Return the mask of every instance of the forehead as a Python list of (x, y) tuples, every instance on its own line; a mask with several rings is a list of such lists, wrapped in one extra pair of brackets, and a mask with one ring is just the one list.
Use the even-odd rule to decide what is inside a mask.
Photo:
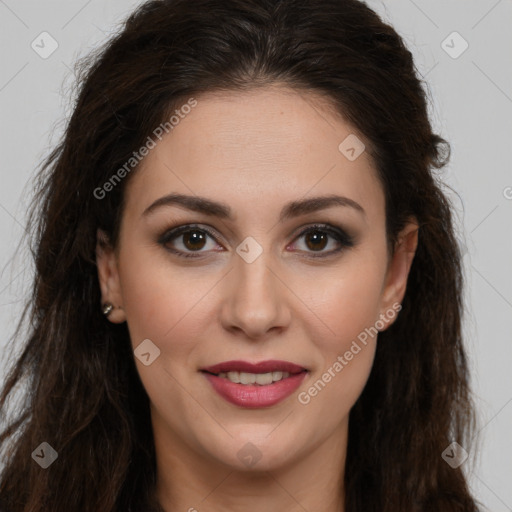
[(179, 120), (149, 152), (127, 187), (127, 204), (136, 202), (139, 210), (162, 195), (175, 192), (211, 197), (232, 204), (234, 209), (267, 209), (270, 203), (280, 207), (284, 202), (308, 195), (339, 193), (378, 211), (383, 205), (383, 195), (369, 151), (364, 151), (354, 160), (347, 157), (345, 140), (358, 150), (365, 139), (340, 115), (336, 114), (331, 104), (323, 97), (310, 92), (297, 91), (283, 86), (273, 86), (238, 92), (206, 93), (195, 98), (197, 103), (193, 108), (180, 111)]

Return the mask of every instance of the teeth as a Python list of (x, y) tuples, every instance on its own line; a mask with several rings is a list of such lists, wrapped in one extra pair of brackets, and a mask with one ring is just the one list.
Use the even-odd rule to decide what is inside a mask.
[(240, 383), (240, 373), (235, 371), (231, 371), (227, 373), (227, 377), (231, 382), (236, 383)]
[(282, 379), (282, 378), (286, 378), (289, 374), (286, 374), (286, 377), (283, 377), (283, 372), (279, 371), (274, 371), (276, 372), (272, 372), (272, 380), (274, 381), (278, 381)]
[(255, 380), (258, 385), (267, 385), (272, 383), (273, 381), (273, 373), (267, 373), (263, 374), (257, 374)]
[(256, 374), (252, 374), (243, 372), (240, 372), (240, 384), (244, 384), (246, 385), (253, 384), (255, 383), (257, 378)]
[(218, 376), (222, 378), (226, 378), (234, 383), (239, 383), (245, 385), (250, 385), (254, 384), (263, 385), (268, 385), (286, 378), (290, 375), (288, 372), (284, 372), (278, 371), (261, 374), (246, 373), (246, 372), (231, 371), (229, 372), (221, 372)]

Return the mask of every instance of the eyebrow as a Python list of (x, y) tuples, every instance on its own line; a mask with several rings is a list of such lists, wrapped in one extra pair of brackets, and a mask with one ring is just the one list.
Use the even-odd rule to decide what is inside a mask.
[[(215, 201), (204, 197), (172, 193), (158, 199), (145, 209), (141, 216), (147, 216), (162, 207), (175, 205), (210, 216), (214, 216), (221, 219), (234, 220), (232, 210), (227, 204)], [(332, 194), (330, 195), (318, 196), (289, 202), (282, 208), (279, 219), (280, 222), (309, 213), (335, 206), (349, 207), (357, 211), (366, 218), (366, 213), (362, 206), (352, 199), (342, 196)]]

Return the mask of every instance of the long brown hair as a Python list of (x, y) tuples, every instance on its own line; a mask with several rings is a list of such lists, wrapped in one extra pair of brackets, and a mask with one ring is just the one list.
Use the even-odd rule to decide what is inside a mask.
[[(77, 65), (78, 96), (63, 139), (42, 164), (36, 182), (35, 200), (29, 219), (36, 276), (16, 337), (26, 323), (28, 330), (21, 355), (12, 365), (0, 397), (0, 411), (6, 416), (8, 400), (18, 383), (24, 383), (28, 392), (0, 437), (7, 461), (0, 479), (0, 506), (7, 512), (98, 512), (162, 510), (154, 500), (155, 458), (148, 399), (136, 369), (126, 324), (114, 325), (103, 318), (95, 258), (96, 232), (101, 227), (116, 244), (126, 184), (137, 166), (104, 195), (97, 192), (128, 161), (160, 124), (167, 122), (175, 109), (191, 97), (217, 90), (234, 91), (281, 82), (299, 91), (321, 93), (366, 139), (385, 191), (387, 235), (392, 247), (406, 219), (413, 215), (420, 223), (419, 242), (401, 312), (396, 322), (380, 335), (374, 365), (366, 387), (351, 411), (345, 476), (346, 512), (472, 512), (478, 510), (461, 467), (453, 468), (442, 459), (442, 451), (454, 440), (468, 450), (475, 421), (469, 386), (467, 361), (461, 337), (462, 287), (461, 257), (454, 233), (450, 205), (432, 171), (447, 164), (449, 145), (433, 132), (427, 113), (427, 96), (410, 54), (399, 35), (365, 4), (357, 0), (167, 0), (144, 2), (127, 20), (121, 32)], [(45, 441), (58, 453), (58, 459), (45, 470), (33, 461), (32, 453)]]

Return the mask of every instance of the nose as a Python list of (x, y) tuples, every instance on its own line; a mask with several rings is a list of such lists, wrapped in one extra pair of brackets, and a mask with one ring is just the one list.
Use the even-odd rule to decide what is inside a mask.
[(290, 323), (291, 313), (289, 301), (290, 297), (290, 292), (280, 273), (272, 268), (272, 263), (264, 251), (255, 261), (249, 263), (237, 255), (234, 261), (234, 267), (230, 273), (223, 292), (224, 296), (221, 312), (221, 321), (224, 328), (231, 332), (241, 334), (250, 339), (260, 339), (264, 337), (271, 331), (279, 332), (285, 330)]

